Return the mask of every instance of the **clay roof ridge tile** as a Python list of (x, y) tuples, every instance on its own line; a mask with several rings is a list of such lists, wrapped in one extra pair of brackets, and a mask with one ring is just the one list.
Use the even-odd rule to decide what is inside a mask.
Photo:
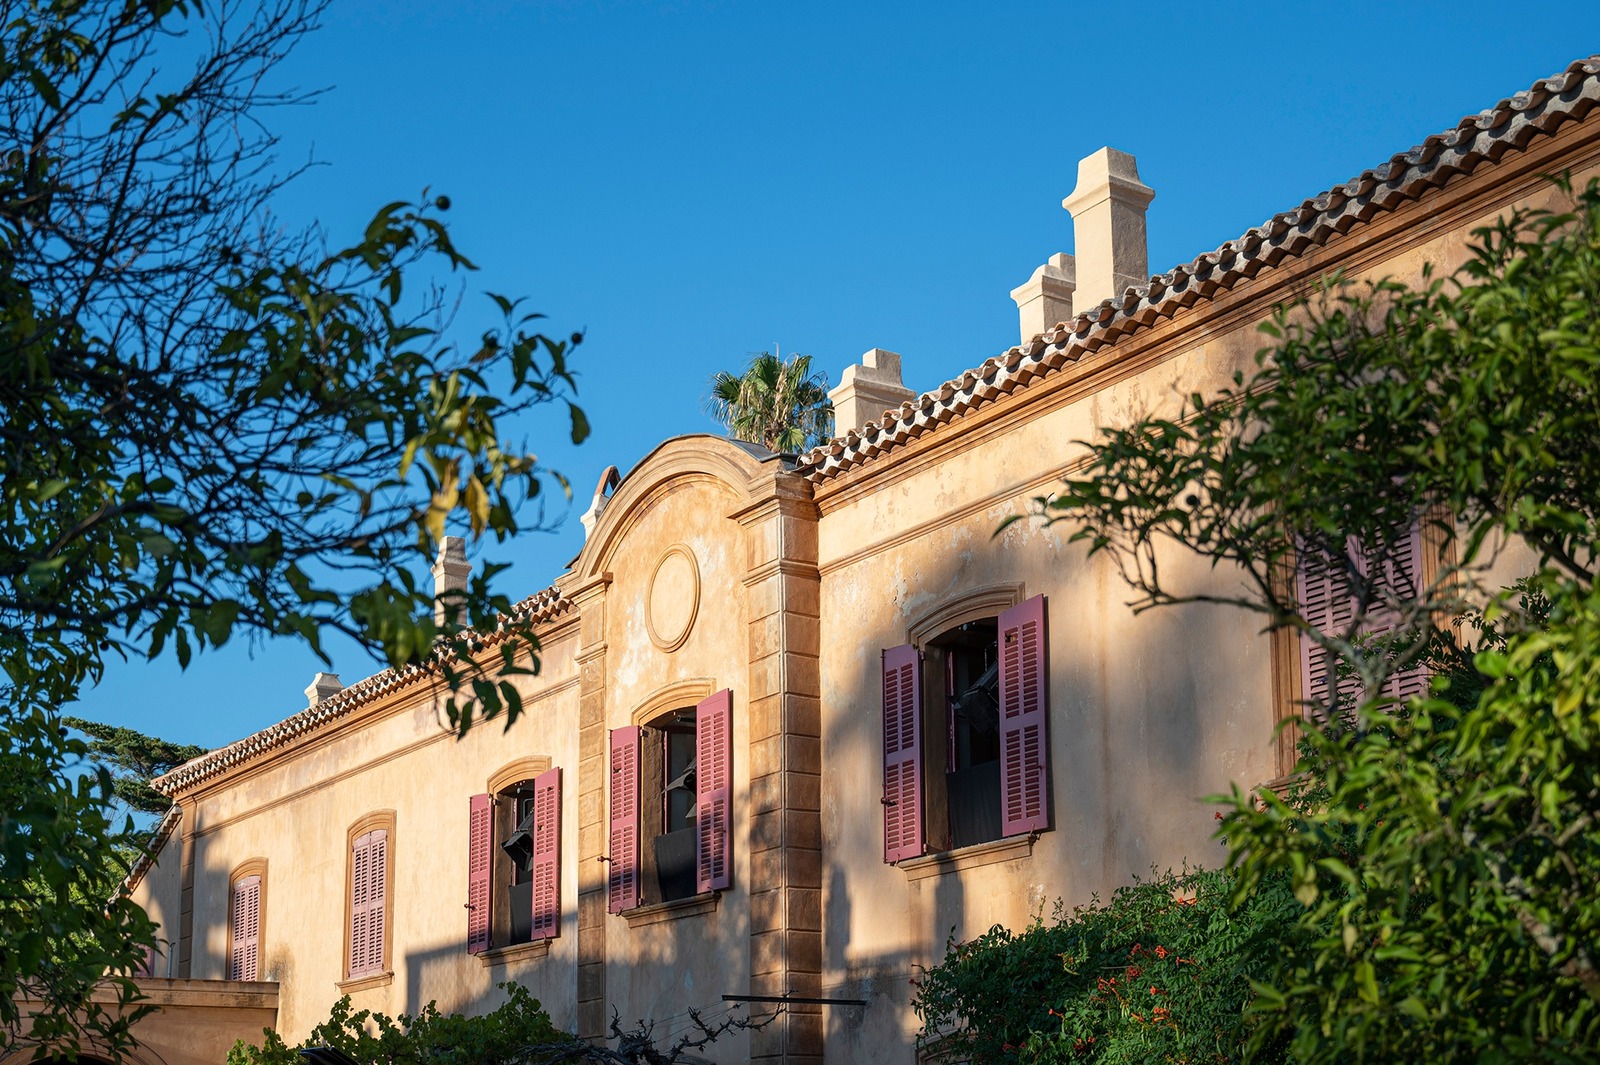
[[(1600, 73), (1600, 54), (1571, 62), (1566, 70), (1477, 114), (1341, 184), (1273, 217), (1236, 239), (1152, 279), (1134, 299), (1130, 288), (1120, 299), (1102, 301), (1097, 307), (1084, 309), (1065, 325), (1080, 351), (1094, 349), (1194, 300), (1189, 281), (1201, 281), (1198, 298), (1207, 298), (1260, 269), (1349, 227), (1336, 216), (1347, 215), (1360, 223), (1447, 180), (1452, 173), (1470, 169), (1478, 158), (1495, 159), (1507, 149), (1502, 139), (1519, 148), (1536, 133), (1566, 118), (1580, 118), (1593, 108), (1594, 76)], [(832, 477), (866, 460), (855, 432), (834, 439), (843, 446), (813, 449), (796, 464), (801, 475)], [(940, 424), (962, 413), (962, 404), (984, 399), (958, 378), (921, 397), (923, 410), (937, 408)], [(1042, 334), (1015, 349), (1021, 358), (1013, 365), (1008, 351), (1002, 359), (1008, 371), (1038, 362), (1048, 348), (1063, 344)], [(1569, 115), (1560, 109), (1550, 122), (1533, 129), (1523, 113), (1542, 109), (1558, 96), (1576, 113)], [(1218, 265), (1229, 264), (1219, 277)], [(1156, 301), (1176, 301), (1157, 307)], [(1516, 136), (1506, 137), (1508, 125)], [(1057, 353), (1058, 364), (1068, 359)]]

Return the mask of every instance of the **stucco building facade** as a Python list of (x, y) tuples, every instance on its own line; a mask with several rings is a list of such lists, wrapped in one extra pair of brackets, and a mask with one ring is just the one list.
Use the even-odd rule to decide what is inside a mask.
[[(1023, 342), (920, 395), (901, 384), (898, 355), (873, 348), (834, 391), (842, 436), (806, 455), (781, 456), (714, 436), (677, 437), (596, 490), (583, 549), (568, 571), (517, 607), (539, 623), (541, 671), (516, 679), (526, 710), (512, 727), (479, 726), (459, 740), (441, 723), (439, 678), (421, 669), (311, 687), (304, 712), (177, 769), (157, 783), (175, 802), (155, 858), (135, 874), (134, 895), (160, 924), (167, 946), (155, 972), (177, 980), (273, 980), (279, 1031), (300, 1039), (340, 995), (382, 1012), (492, 1008), (506, 979), (528, 986), (562, 1028), (599, 1037), (612, 1017), (658, 1019), (671, 1032), (689, 1007), (720, 1008), (726, 995), (848, 1000), (861, 1004), (797, 1005), (760, 1033), (734, 1033), (711, 1048), (714, 1060), (911, 1062), (916, 1022), (909, 1006), (916, 967), (937, 961), (946, 942), (1104, 893), (1153, 868), (1221, 861), (1205, 794), (1274, 780), (1288, 765), (1273, 726), (1296, 709), (1304, 689), (1301, 649), (1288, 634), (1260, 634), (1256, 620), (1197, 605), (1132, 616), (1116, 571), (1032, 520), (1002, 526), (1085, 458), (1076, 441), (1252, 370), (1260, 321), (1326, 273), (1415, 280), (1424, 265), (1460, 262), (1471, 231), (1518, 206), (1555, 203), (1548, 173), (1600, 173), (1600, 59), (1587, 60), (1187, 264), (1151, 277), (1145, 255), (1146, 188), (1130, 156), (1106, 149), (1084, 160), (1069, 197), (1077, 255), (1055, 255), (1015, 290)], [(1169, 565), (1194, 587), (1234, 580), (1175, 554)], [(441, 558), (440, 580), (459, 579), (459, 561)]]

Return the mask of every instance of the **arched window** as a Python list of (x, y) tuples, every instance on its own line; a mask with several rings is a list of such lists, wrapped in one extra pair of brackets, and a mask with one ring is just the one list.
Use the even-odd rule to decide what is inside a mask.
[(346, 973), (349, 978), (378, 975), (389, 971), (392, 928), (395, 840), (395, 814), (390, 810), (370, 813), (351, 826), (347, 834), (346, 947)]
[(557, 937), (560, 929), (560, 837), (562, 806), (562, 774), (545, 756), (515, 760), (489, 779), (489, 792), (472, 797), (469, 804), (468, 909), (467, 947), (470, 953)]
[(926, 853), (974, 845), (1050, 827), (1047, 631), (1043, 596), (1020, 601), (1019, 589), (1003, 588), (972, 594), (921, 619), (908, 633), (912, 642), (883, 651), (883, 811), (885, 860), (892, 863)]
[(230, 876), (230, 897), (229, 914), (230, 946), (227, 970), (228, 980), (253, 981), (260, 979), (261, 960), (265, 943), (264, 933), (267, 880), (267, 862), (257, 857), (241, 864)]
[(666, 696), (652, 700), (642, 712), (642, 723), (610, 732), (608, 908), (618, 914), (642, 904), (671, 902), (731, 886), (732, 691), (724, 688), (688, 705), (676, 705)]

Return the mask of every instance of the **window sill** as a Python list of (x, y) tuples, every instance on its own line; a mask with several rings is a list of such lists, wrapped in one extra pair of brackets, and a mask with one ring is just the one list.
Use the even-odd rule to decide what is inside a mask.
[(538, 959), (548, 955), (550, 948), (550, 939), (546, 938), (523, 943), (494, 948), (481, 952), (477, 956), (484, 966), (488, 967)]
[(718, 907), (720, 892), (712, 891), (669, 902), (645, 904), (623, 913), (631, 928), (635, 928), (714, 912)]
[(384, 971), (351, 977), (345, 980), (336, 982), (336, 986), (342, 995), (347, 995), (374, 988), (391, 985), (394, 977), (393, 971)]
[(897, 864), (911, 882), (1030, 856), (1038, 833), (1032, 832), (1023, 835), (903, 860)]

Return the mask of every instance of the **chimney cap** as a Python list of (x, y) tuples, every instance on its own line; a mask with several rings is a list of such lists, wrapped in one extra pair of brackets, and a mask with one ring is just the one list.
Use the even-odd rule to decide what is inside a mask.
[(1143, 183), (1138, 174), (1136, 158), (1132, 154), (1107, 146), (1079, 160), (1077, 174), (1077, 184), (1073, 192), (1062, 201), (1063, 208), (1073, 214), (1103, 199), (1115, 198), (1141, 208), (1147, 207), (1155, 196), (1154, 190)]
[(345, 687), (336, 673), (317, 672), (314, 677), (312, 682), (305, 690), (308, 702), (308, 708), (314, 707), (343, 691)]

